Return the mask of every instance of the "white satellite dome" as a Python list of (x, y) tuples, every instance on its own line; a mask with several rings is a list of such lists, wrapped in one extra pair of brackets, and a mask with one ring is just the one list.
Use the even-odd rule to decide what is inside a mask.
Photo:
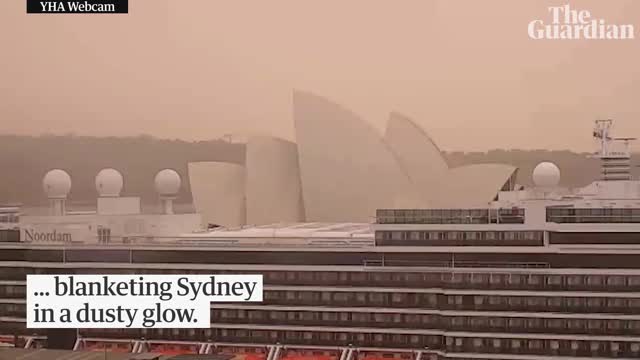
[(543, 162), (538, 164), (533, 171), (533, 180), (534, 184), (538, 187), (555, 187), (559, 184), (560, 178), (560, 169), (554, 163), (550, 162)]
[(164, 169), (157, 173), (154, 181), (156, 190), (160, 195), (165, 196), (172, 196), (176, 195), (179, 191), (181, 186), (181, 179), (179, 174), (175, 170), (169, 169)]
[(107, 168), (100, 171), (96, 176), (95, 181), (96, 189), (100, 197), (116, 197), (120, 196), (121, 191), (123, 187), (123, 177), (120, 172), (111, 168)]
[(71, 178), (69, 174), (63, 170), (55, 169), (50, 171), (44, 176), (43, 181), (43, 187), (45, 192), (49, 198), (66, 198), (70, 191), (71, 187)]

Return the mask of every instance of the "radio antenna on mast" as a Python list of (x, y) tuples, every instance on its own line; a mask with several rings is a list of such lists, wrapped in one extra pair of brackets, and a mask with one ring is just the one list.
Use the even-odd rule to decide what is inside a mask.
[[(602, 169), (601, 173), (603, 181), (627, 180), (631, 180), (630, 163), (631, 155), (630, 146), (630, 142), (637, 138), (614, 138), (610, 136), (613, 120), (607, 119), (605, 120), (596, 120), (593, 135), (600, 143), (600, 148), (596, 155), (602, 160)], [(623, 149), (614, 149), (613, 144), (623, 142)]]

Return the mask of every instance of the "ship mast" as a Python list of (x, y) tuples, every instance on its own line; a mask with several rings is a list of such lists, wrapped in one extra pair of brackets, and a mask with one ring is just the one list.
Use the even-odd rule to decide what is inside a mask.
[(601, 167), (601, 180), (606, 181), (626, 181), (631, 180), (631, 159), (630, 142), (637, 139), (633, 138), (614, 138), (610, 136), (611, 129), (614, 121), (608, 118), (607, 120), (596, 120), (593, 135), (600, 143), (600, 149), (595, 155), (600, 158), (602, 162)]

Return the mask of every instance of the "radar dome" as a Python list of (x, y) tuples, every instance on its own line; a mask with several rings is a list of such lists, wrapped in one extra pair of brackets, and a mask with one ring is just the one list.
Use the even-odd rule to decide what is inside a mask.
[(542, 162), (536, 166), (533, 172), (533, 181), (537, 187), (555, 187), (559, 184), (560, 178), (560, 170), (554, 163), (548, 162)]
[(160, 195), (167, 196), (172, 196), (176, 195), (179, 191), (181, 186), (181, 179), (179, 174), (175, 170), (169, 169), (164, 169), (157, 173), (155, 180), (155, 186), (156, 190)]
[(123, 186), (123, 177), (120, 172), (116, 170), (111, 168), (107, 168), (100, 171), (96, 176), (95, 181), (96, 189), (100, 197), (119, 197)]
[(49, 198), (66, 198), (71, 188), (71, 178), (68, 173), (63, 170), (55, 169), (50, 171), (44, 176), (43, 181), (43, 187), (45, 192)]

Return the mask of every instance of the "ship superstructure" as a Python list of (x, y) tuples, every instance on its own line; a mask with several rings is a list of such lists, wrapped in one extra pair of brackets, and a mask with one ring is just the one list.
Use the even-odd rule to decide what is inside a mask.
[[(59, 337), (59, 333), (25, 329), (25, 275), (30, 274), (211, 274), (264, 274), (264, 303), (254, 304), (212, 304), (210, 329), (81, 329), (73, 347), (77, 349), (99, 349), (108, 345), (112, 351), (210, 354), (240, 351), (258, 359), (273, 360), (307, 357), (347, 360), (387, 357), (420, 359), (522, 359), (639, 358), (640, 350), (640, 183), (628, 177), (628, 158), (612, 158), (607, 124), (598, 123), (594, 134), (603, 141), (603, 178), (570, 195), (556, 191), (561, 176), (558, 167), (546, 162), (534, 169), (535, 188), (501, 192), (484, 208), (450, 209), (378, 209), (373, 223), (295, 223), (233, 228), (214, 228), (191, 233), (164, 232), (140, 231), (131, 237), (124, 225), (104, 236), (109, 224), (127, 224), (110, 218), (91, 222), (101, 226), (103, 237), (85, 235), (74, 241), (36, 240), (0, 243), (0, 330), (1, 334), (26, 336), (31, 345)], [(172, 213), (161, 214), (169, 224)], [(21, 228), (30, 226), (22, 215)], [(151, 217), (140, 223), (156, 224)]]

